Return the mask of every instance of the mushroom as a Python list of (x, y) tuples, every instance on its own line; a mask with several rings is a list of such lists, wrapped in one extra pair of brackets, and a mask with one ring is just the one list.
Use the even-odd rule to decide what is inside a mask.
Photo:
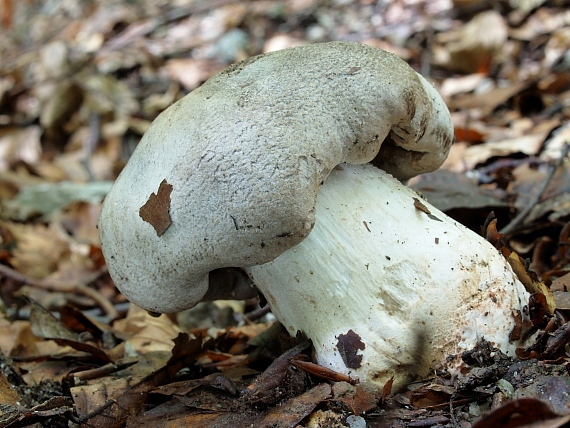
[(359, 43), (333, 42), (288, 49), (257, 56), (230, 66), (163, 112), (152, 124), (104, 201), (99, 226), (103, 252), (111, 275), (119, 290), (132, 302), (152, 312), (176, 312), (192, 307), (204, 299), (222, 297), (245, 298), (254, 294), (249, 277), (268, 300), (274, 313), (292, 335), (300, 331), (313, 341), (317, 363), (354, 377), (373, 389), (380, 389), (391, 376), (395, 376), (395, 388), (442, 365), (459, 368), (460, 360), (445, 357), (471, 348), (485, 338), (507, 353), (514, 353), (528, 295), (506, 262), (488, 242), (435, 209), (399, 181), (440, 167), (452, 144), (453, 130), (448, 110), (433, 86), (396, 56)]

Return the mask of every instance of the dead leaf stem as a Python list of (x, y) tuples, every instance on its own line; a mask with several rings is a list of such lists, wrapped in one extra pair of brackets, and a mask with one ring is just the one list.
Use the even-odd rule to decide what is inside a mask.
[(562, 151), (561, 155), (557, 161), (551, 164), (542, 183), (529, 202), (511, 221), (499, 232), (504, 235), (508, 235), (517, 229), (528, 215), (532, 209), (539, 201), (551, 182), (557, 169), (561, 166), (570, 149), (570, 143), (566, 143)]
[(111, 320), (118, 318), (119, 314), (115, 308), (99, 291), (88, 286), (88, 285), (107, 272), (106, 266), (101, 268), (87, 276), (81, 284), (67, 284), (57, 283), (40, 279), (31, 278), (23, 274), (8, 266), (0, 264), (0, 275), (14, 280), (23, 284), (51, 291), (55, 291), (69, 293), (78, 293), (94, 300), (97, 305), (108, 315)]

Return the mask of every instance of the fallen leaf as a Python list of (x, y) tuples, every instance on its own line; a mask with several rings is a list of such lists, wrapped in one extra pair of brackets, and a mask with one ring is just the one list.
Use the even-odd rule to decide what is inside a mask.
[(320, 384), (297, 397), (291, 399), (282, 405), (274, 408), (264, 417), (258, 426), (261, 428), (287, 428), (294, 427), (298, 424), (308, 415), (312, 412), (315, 407), (331, 395), (331, 387), (327, 384)]
[[(522, 398), (524, 399), (513, 400), (496, 409), (473, 424), (472, 428), (554, 428), (561, 427), (570, 420), (570, 415), (560, 417), (554, 413), (546, 403), (540, 400), (532, 398)], [(548, 421), (552, 423), (542, 425), (542, 421)]]

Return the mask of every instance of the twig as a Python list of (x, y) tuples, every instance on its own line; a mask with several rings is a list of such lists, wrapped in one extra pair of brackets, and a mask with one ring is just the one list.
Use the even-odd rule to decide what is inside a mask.
[(566, 143), (559, 158), (555, 163), (551, 164), (541, 185), (535, 193), (527, 205), (512, 219), (510, 223), (500, 230), (500, 234), (507, 235), (516, 230), (528, 215), (533, 208), (539, 201), (541, 197), (550, 184), (556, 171), (562, 164), (570, 149), (570, 144)]
[(259, 319), (270, 312), (271, 311), (270, 306), (267, 304), (264, 306), (256, 309), (244, 315), (244, 319), (245, 319), (250, 322), (255, 321)]
[(112, 406), (116, 404), (118, 405), (117, 400), (113, 399), (108, 399), (103, 405), (86, 414), (85, 416), (81, 416), (78, 418), (78, 422), (83, 425), (90, 426), (100, 426), (98, 425), (92, 425), (87, 423), (88, 420), (97, 416), (108, 418), (112, 418), (112, 416), (107, 415), (102, 412), (108, 409)]
[(30, 278), (11, 268), (5, 265), (0, 264), (0, 275), (1, 275), (14, 280), (22, 283), (26, 285), (36, 286), (41, 288), (45, 288), (44, 287), (43, 283), (39, 280), (34, 279)]
[(23, 284), (51, 291), (56, 291), (70, 293), (78, 293), (94, 300), (97, 305), (112, 319), (118, 318), (118, 313), (112, 304), (98, 291), (88, 286), (88, 285), (107, 272), (106, 266), (99, 269), (86, 277), (82, 284), (58, 284), (44, 280), (31, 278), (23, 274), (8, 266), (0, 264), (0, 275), (14, 280)]
[(87, 370), (73, 373), (72, 375), (77, 385), (81, 381), (91, 380), (103, 377), (121, 370), (123, 370), (137, 363), (139, 361), (135, 360), (116, 364), (110, 363), (103, 366), (92, 369)]
[(98, 291), (92, 288), (85, 284), (79, 284), (73, 289), (81, 294), (90, 298), (96, 302), (100, 307), (107, 315), (111, 321), (117, 319), (119, 316), (118, 312), (108, 299), (107, 299)]

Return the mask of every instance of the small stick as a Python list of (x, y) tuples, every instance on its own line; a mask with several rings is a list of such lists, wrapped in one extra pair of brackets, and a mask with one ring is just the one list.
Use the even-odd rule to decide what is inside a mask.
[(560, 158), (555, 163), (551, 164), (543, 182), (532, 198), (523, 210), (522, 210), (504, 228), (500, 230), (500, 234), (507, 235), (516, 230), (528, 215), (532, 209), (539, 201), (542, 195), (546, 190), (551, 182), (557, 169), (562, 165), (562, 163), (568, 154), (570, 148), (570, 144), (567, 143), (562, 151)]
[(259, 319), (270, 312), (271, 311), (270, 306), (267, 304), (264, 306), (256, 309), (244, 315), (244, 319), (245, 318), (249, 321), (254, 321)]
[(0, 275), (7, 277), (21, 283), (46, 290), (70, 293), (76, 292), (90, 298), (95, 301), (108, 316), (112, 319), (118, 318), (118, 312), (114, 307), (101, 293), (86, 285), (94, 281), (102, 275), (107, 272), (106, 266), (94, 272), (85, 279), (84, 283), (75, 285), (57, 284), (42, 280), (31, 278), (23, 274), (8, 266), (0, 264)]
[(73, 377), (76, 382), (90, 380), (100, 378), (105, 376), (127, 368), (135, 364), (138, 361), (123, 362), (125, 363), (115, 364), (111, 363), (97, 368), (87, 370), (80, 372), (73, 373)]

